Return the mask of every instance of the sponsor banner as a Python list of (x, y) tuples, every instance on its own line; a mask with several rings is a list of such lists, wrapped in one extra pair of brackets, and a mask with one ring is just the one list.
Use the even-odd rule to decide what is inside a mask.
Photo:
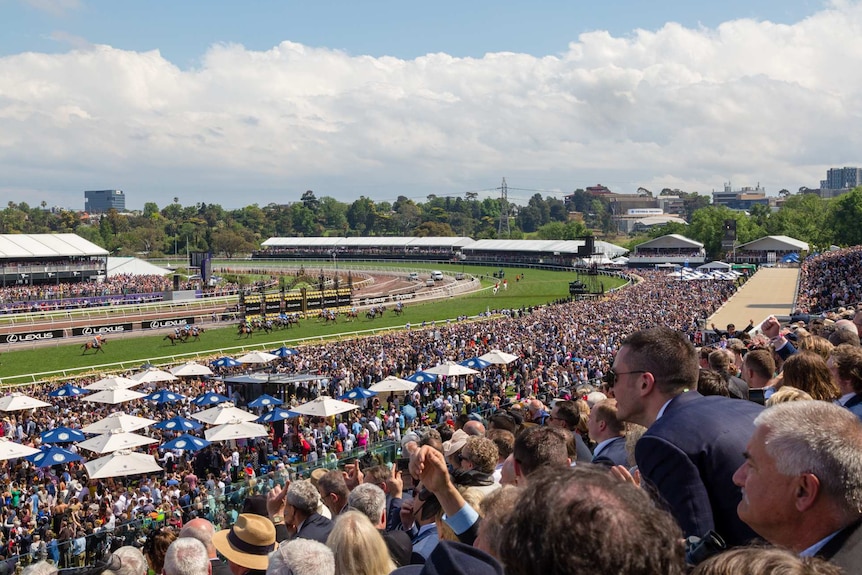
[(38, 341), (56, 339), (64, 337), (64, 332), (61, 328), (56, 330), (46, 330), (26, 332), (11, 333), (2, 335), (3, 341), (8, 344), (15, 343), (26, 343)]
[(268, 299), (265, 303), (265, 310), (266, 314), (274, 314), (276, 315), (280, 313), (280, 302), (277, 300), (270, 300)]
[(349, 293), (343, 294), (339, 293), (337, 297), (337, 302), (338, 306), (349, 306), (351, 303), (351, 298)]
[(195, 324), (194, 317), (187, 317), (183, 318), (162, 319), (142, 322), (142, 329), (153, 329), (155, 330), (165, 328), (170, 328), (183, 327), (187, 324)]
[(416, 296), (415, 292), (411, 292), (409, 293), (394, 295), (392, 297), (393, 300), (396, 301), (411, 299), (415, 298)]
[(133, 330), (133, 323), (123, 323), (121, 324), (116, 324), (96, 326), (89, 326), (72, 328), (72, 336), (82, 336), (99, 335), (129, 332)]
[(334, 307), (338, 305), (338, 298), (336, 292), (324, 292), (323, 297), (323, 307)]
[(285, 311), (289, 313), (292, 312), (298, 312), (302, 310), (302, 298), (287, 298), (285, 301)]
[(261, 314), (261, 301), (253, 302), (246, 301), (244, 311), (246, 316), (256, 316)]
[(359, 300), (360, 305), (373, 305), (380, 304), (384, 303), (388, 301), (388, 296), (382, 296), (380, 297), (375, 297), (363, 298)]
[(308, 291), (306, 294), (306, 305), (308, 310), (319, 309), (322, 307), (322, 293), (319, 291)]

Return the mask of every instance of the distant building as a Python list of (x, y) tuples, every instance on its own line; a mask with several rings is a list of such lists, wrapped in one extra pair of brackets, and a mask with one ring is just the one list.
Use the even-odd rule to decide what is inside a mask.
[(854, 167), (844, 167), (842, 168), (833, 168), (828, 170), (826, 179), (820, 181), (820, 189), (816, 192), (821, 198), (828, 199), (836, 197), (848, 192), (854, 188), (862, 185), (862, 169)]
[(114, 209), (120, 212), (125, 211), (125, 196), (123, 190), (95, 190), (91, 191), (85, 191), (85, 206), (84, 210), (89, 213), (107, 213), (110, 209)]
[(769, 200), (766, 196), (766, 190), (758, 184), (755, 188), (748, 187), (744, 187), (738, 190), (733, 190), (729, 182), (724, 184), (724, 190), (720, 192), (713, 192), (713, 205), (724, 206), (734, 210), (749, 210), (753, 206), (758, 204), (769, 205)]

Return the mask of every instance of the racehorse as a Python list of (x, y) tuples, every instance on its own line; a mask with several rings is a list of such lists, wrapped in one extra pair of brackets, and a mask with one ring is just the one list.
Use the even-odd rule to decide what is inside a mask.
[(350, 322), (354, 320), (354, 319), (358, 319), (358, 313), (356, 309), (351, 309), (344, 312), (345, 314), (346, 321)]
[(337, 323), (337, 316), (336, 312), (326, 309), (322, 309), (318, 316), (318, 321), (323, 321), (325, 325), (332, 321), (333, 323)]
[(96, 353), (100, 352), (104, 353), (103, 346), (107, 343), (107, 339), (103, 339), (99, 342), (95, 341), (87, 341), (81, 346), (83, 350), (82, 355), (84, 355), (87, 351), (92, 349)]
[(404, 307), (403, 303), (399, 301), (395, 305), (393, 309), (393, 311), (396, 315), (397, 316), (401, 316), (401, 315), (404, 311)]
[(378, 316), (383, 317), (384, 312), (386, 308), (382, 305), (378, 305), (370, 308), (366, 313), (366, 318), (373, 320)]
[(199, 341), (200, 334), (205, 332), (204, 327), (192, 326), (190, 330), (186, 330), (186, 342), (190, 336), (193, 341)]
[(176, 345), (176, 341), (180, 341), (181, 343), (185, 343), (188, 337), (188, 333), (184, 330), (180, 330), (179, 334), (173, 333), (168, 333), (162, 340), (170, 340), (171, 345)]
[(244, 323), (241, 323), (238, 327), (237, 337), (241, 337), (244, 335), (248, 338), (250, 338), (253, 332), (252, 326)]

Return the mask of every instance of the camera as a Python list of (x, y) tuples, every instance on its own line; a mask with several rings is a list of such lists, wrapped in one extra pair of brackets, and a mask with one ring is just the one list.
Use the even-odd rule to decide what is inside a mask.
[(686, 539), (686, 562), (690, 565), (696, 565), (726, 550), (726, 544), (719, 534), (711, 530), (702, 537), (691, 536)]

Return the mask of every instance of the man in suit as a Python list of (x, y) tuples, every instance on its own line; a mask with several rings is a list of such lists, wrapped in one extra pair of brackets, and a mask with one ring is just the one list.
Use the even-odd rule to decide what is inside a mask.
[(852, 412), (862, 420), (862, 348), (848, 344), (844, 344), (833, 349), (827, 362), (834, 381), (842, 394), (838, 403)]
[(317, 513), (318, 499), (318, 491), (309, 480), (292, 481), (287, 491), (284, 517), (284, 521), (290, 531), (296, 531), (292, 538), (303, 538), (325, 543), (333, 527), (332, 522), (328, 519)]
[(207, 552), (211, 566), (212, 575), (232, 575), (228, 564), (221, 561), (218, 557), (216, 549), (212, 542), (212, 538), (214, 534), (214, 528), (212, 523), (206, 519), (202, 518), (195, 518), (185, 524), (179, 534), (179, 538), (191, 538), (200, 541), (204, 546)]
[(840, 406), (821, 401), (796, 401), (775, 405), (762, 412), (755, 420), (756, 427), (745, 452), (746, 459), (734, 475), (734, 482), (742, 488), (743, 497), (738, 506), (739, 517), (770, 543), (787, 548), (803, 556), (819, 556), (843, 568), (846, 573), (859, 573), (862, 568), (862, 433), (862, 421)]
[(637, 444), (635, 452), (636, 463), (643, 479), (657, 490), (686, 536), (703, 536), (713, 529), (731, 546), (745, 544), (756, 535), (735, 513), (741, 497), (740, 489), (732, 482), (733, 472), (742, 464), (745, 445), (754, 430), (753, 420), (763, 408), (755, 403), (716, 396), (704, 397), (695, 391), (699, 372), (698, 358), (694, 347), (683, 334), (665, 327), (658, 327), (634, 333), (624, 341), (605, 379), (617, 401), (618, 419), (641, 425), (648, 428)]
[(591, 410), (587, 425), (589, 432), (590, 439), (597, 444), (593, 454), (592, 463), (609, 466), (620, 465), (628, 467), (628, 455), (626, 450), (625, 429), (625, 423), (619, 420), (617, 413), (616, 399), (605, 399), (595, 404)]

